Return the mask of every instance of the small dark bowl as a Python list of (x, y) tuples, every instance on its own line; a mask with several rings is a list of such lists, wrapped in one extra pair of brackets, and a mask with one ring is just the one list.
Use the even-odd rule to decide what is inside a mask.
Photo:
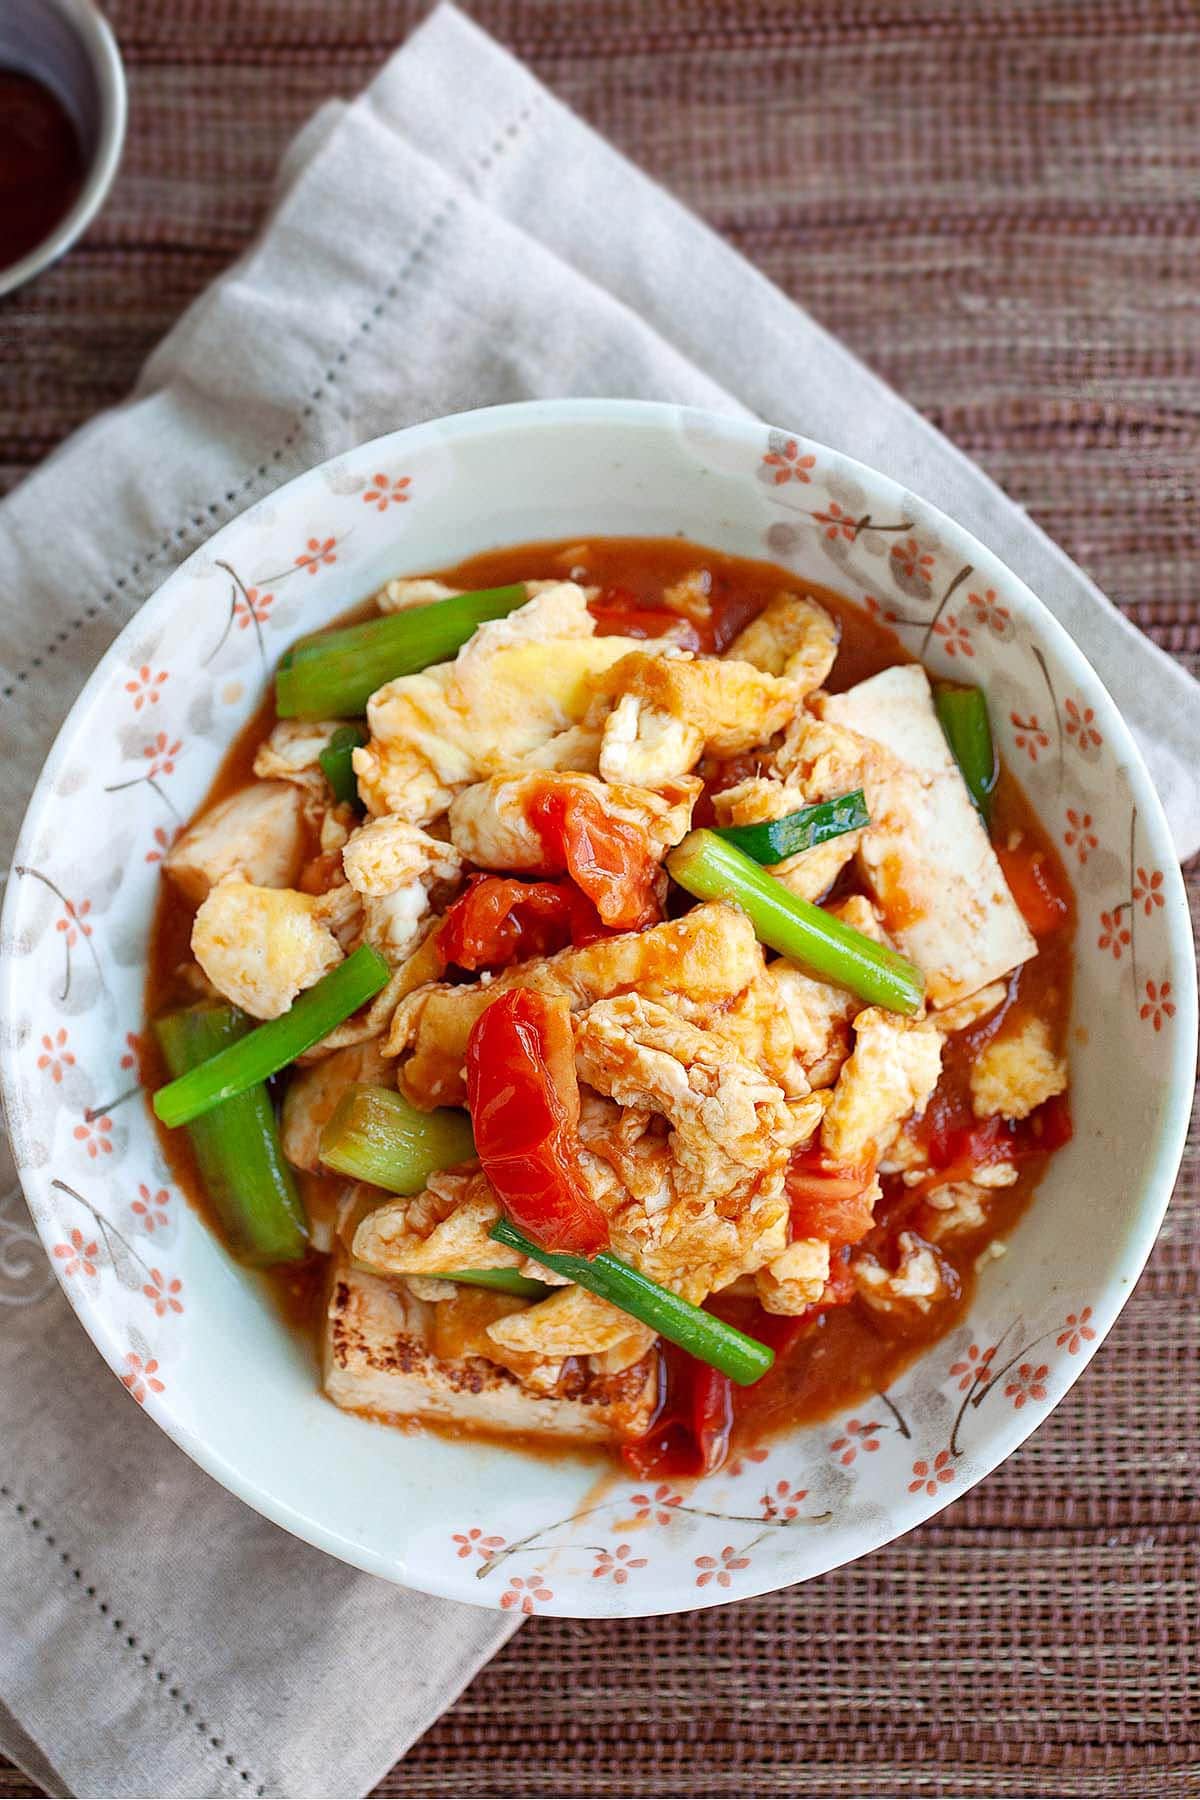
[(47, 237), (25, 256), (0, 271), (0, 296), (15, 289), (60, 257), (88, 226), (110, 190), (120, 158), (126, 125), (126, 86), (121, 58), (112, 31), (91, 0), (2, 0), (0, 7), (0, 65), (26, 73), (44, 82), (66, 107), (78, 133), (87, 172), (73, 205)]

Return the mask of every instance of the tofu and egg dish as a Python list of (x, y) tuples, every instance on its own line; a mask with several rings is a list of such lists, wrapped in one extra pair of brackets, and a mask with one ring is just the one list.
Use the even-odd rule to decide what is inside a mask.
[(1055, 1150), (1069, 1139), (1067, 1037), (1074, 907), (1060, 861), (1011, 774), (995, 762), (984, 693), (931, 680), (878, 619), (778, 568), (672, 540), (601, 539), (490, 552), (441, 575), (390, 580), (363, 616), (294, 645), (202, 809), (166, 855), (148, 993), (161, 1135), (177, 1178), (237, 1258), (265, 1270), (275, 1295), (317, 1334), (324, 1391), (335, 1404), (385, 1421), (619, 1455), (640, 1475), (708, 1474), (741, 1444), (870, 1396), (959, 1317), (981, 1262), (998, 1254)]

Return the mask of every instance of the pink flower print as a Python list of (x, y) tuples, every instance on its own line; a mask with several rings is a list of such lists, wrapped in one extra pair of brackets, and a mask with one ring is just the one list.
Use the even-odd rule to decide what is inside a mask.
[(922, 551), (916, 539), (910, 538), (892, 545), (891, 555), (895, 573), (909, 580), (919, 580), (927, 584), (931, 583), (935, 556), (931, 553)]
[(389, 506), (406, 503), (412, 496), (406, 491), (411, 485), (411, 477), (405, 476), (390, 480), (384, 473), (376, 473), (372, 478), (372, 484), (363, 495), (364, 502), (370, 505), (374, 504), (379, 512), (384, 513)]
[(532, 1615), (536, 1609), (535, 1602), (545, 1602), (553, 1599), (553, 1591), (544, 1585), (544, 1577), (540, 1571), (536, 1571), (526, 1579), (516, 1575), (510, 1578), (507, 1590), (501, 1595), (500, 1604), (505, 1609), (518, 1608), (525, 1615)]
[(814, 454), (800, 455), (798, 443), (792, 438), (781, 440), (773, 433), (771, 440), (772, 448), (762, 456), (762, 469), (765, 477), (775, 485), (781, 485), (793, 480), (803, 484), (810, 483), (810, 472), (815, 466), (816, 459)]
[(864, 599), (868, 613), (874, 618), (885, 624), (893, 624), (899, 622), (899, 615), (895, 610), (885, 607), (875, 596), (867, 595)]
[(169, 1223), (169, 1189), (162, 1188), (153, 1193), (145, 1183), (140, 1183), (138, 1189), (139, 1198), (133, 1201), (131, 1207), (132, 1212), (144, 1225), (147, 1232), (152, 1234), (156, 1228), (161, 1229)]
[(90, 900), (85, 899), (77, 905), (68, 899), (64, 903), (64, 912), (56, 922), (56, 930), (65, 935), (67, 947), (74, 947), (80, 934), (87, 939), (92, 936), (92, 925), (85, 921), (91, 910)]
[(177, 827), (169, 829), (161, 826), (155, 828), (153, 835), (154, 847), (146, 852), (144, 860), (151, 865), (162, 860), (170, 850), (181, 828)]
[(176, 759), (181, 752), (182, 740), (170, 741), (167, 733), (159, 732), (151, 744), (144, 747), (143, 756), (152, 764), (146, 775), (146, 780), (153, 780), (162, 775), (169, 775), (173, 773)]
[(1092, 708), (1082, 706), (1069, 697), (1065, 702), (1065, 730), (1067, 738), (1073, 743), (1086, 760), (1093, 761), (1104, 739), (1094, 725), (1094, 712)]
[(166, 1279), (158, 1268), (150, 1269), (150, 1279), (143, 1287), (142, 1292), (152, 1303), (156, 1316), (161, 1318), (169, 1312), (182, 1315), (184, 1308), (179, 1296), (182, 1290), (182, 1284), (180, 1278)]
[(1119, 907), (1112, 912), (1102, 911), (1100, 915), (1100, 934), (1097, 939), (1097, 946), (1101, 951), (1109, 949), (1116, 960), (1120, 960), (1125, 949), (1131, 944), (1131, 933), (1121, 918), (1123, 908)]
[(60, 1027), (53, 1035), (43, 1034), (41, 1041), (42, 1051), (38, 1058), (37, 1066), (39, 1070), (48, 1071), (53, 1081), (57, 1084), (62, 1082), (64, 1069), (75, 1065), (75, 1056), (66, 1047), (69, 1035), (66, 1029)]
[(89, 1158), (95, 1159), (99, 1154), (111, 1154), (113, 1148), (110, 1138), (112, 1122), (110, 1117), (104, 1116), (97, 1119), (85, 1120), (74, 1128), (73, 1135), (76, 1141), (86, 1145)]
[(256, 587), (247, 587), (244, 592), (237, 595), (234, 601), (233, 616), (241, 630), (249, 628), (252, 623), (260, 626), (267, 622), (270, 609), (274, 602), (274, 595), (270, 593), (260, 593)]
[(1163, 981), (1160, 985), (1149, 979), (1145, 984), (1146, 1001), (1140, 1007), (1139, 1017), (1143, 1020), (1151, 1019), (1156, 1033), (1162, 1030), (1164, 1021), (1174, 1016), (1176, 1009), (1171, 999), (1172, 985), (1170, 981)]
[(1083, 1343), (1093, 1341), (1097, 1335), (1089, 1322), (1092, 1316), (1092, 1307), (1086, 1306), (1077, 1315), (1074, 1311), (1067, 1315), (1064, 1330), (1056, 1337), (1056, 1347), (1065, 1346), (1069, 1354), (1075, 1355), (1081, 1348)]
[(988, 629), (998, 638), (1007, 639), (1012, 636), (1013, 628), (1009, 610), (999, 603), (994, 589), (988, 588), (982, 595), (974, 592), (968, 593), (968, 602), (977, 624)]
[(743, 1473), (749, 1463), (760, 1464), (767, 1460), (769, 1452), (765, 1447), (756, 1446), (745, 1450), (729, 1465), (729, 1474), (734, 1477)]
[(1140, 904), (1146, 916), (1150, 918), (1156, 908), (1165, 907), (1165, 897), (1163, 893), (1164, 875), (1160, 869), (1149, 871), (1138, 865), (1132, 895), (1132, 899), (1135, 905)]
[(126, 1354), (127, 1371), (121, 1376), (122, 1382), (140, 1405), (144, 1403), (147, 1392), (162, 1393), (166, 1386), (157, 1376), (159, 1365), (157, 1359), (151, 1358), (145, 1361), (138, 1354), (131, 1352)]
[(134, 711), (139, 711), (145, 705), (158, 703), (160, 686), (170, 677), (165, 670), (155, 674), (148, 665), (143, 665), (137, 670), (135, 678), (125, 684), (126, 691), (133, 696)]
[(648, 1558), (636, 1558), (631, 1555), (631, 1546), (625, 1541), (611, 1551), (602, 1548), (595, 1550), (596, 1562), (592, 1572), (593, 1578), (611, 1578), (615, 1585), (624, 1585), (628, 1580), (630, 1571), (646, 1567)]
[(336, 541), (332, 536), (322, 540), (312, 537), (307, 540), (306, 550), (295, 559), (296, 566), (307, 570), (310, 575), (315, 575), (322, 565), (333, 565), (336, 561), (335, 547)]
[(841, 1434), (829, 1443), (829, 1449), (836, 1455), (843, 1466), (852, 1466), (860, 1450), (865, 1453), (872, 1453), (880, 1448), (879, 1440), (876, 1435), (880, 1429), (880, 1422), (851, 1418), (845, 1425)]
[(94, 1240), (85, 1242), (83, 1234), (78, 1228), (71, 1230), (69, 1242), (56, 1244), (53, 1249), (53, 1256), (63, 1262), (63, 1274), (68, 1278), (80, 1273), (87, 1277), (94, 1277), (97, 1272), (95, 1260), (98, 1254), (98, 1243)]
[(808, 1489), (793, 1487), (786, 1479), (782, 1479), (760, 1497), (759, 1503), (765, 1520), (775, 1520), (790, 1521), (798, 1516), (801, 1502), (807, 1497)]
[(1049, 1372), (1048, 1365), (1044, 1363), (1036, 1366), (1029, 1362), (1022, 1362), (1016, 1371), (1010, 1373), (1004, 1389), (1005, 1397), (1010, 1398), (1018, 1411), (1030, 1400), (1044, 1401), (1047, 1396), (1045, 1378)]
[(975, 653), (967, 627), (961, 620), (960, 615), (951, 613), (944, 616), (933, 627), (934, 633), (942, 638), (947, 655), (952, 656), (959, 654), (966, 658), (973, 657)]
[(812, 516), (825, 527), (823, 534), (830, 542), (840, 537), (852, 542), (856, 536), (857, 522), (854, 517), (844, 511), (836, 501), (830, 501), (827, 511), (815, 511)]
[(1099, 840), (1093, 828), (1093, 816), (1088, 812), (1078, 812), (1074, 809), (1068, 808), (1066, 813), (1067, 827), (1063, 835), (1064, 844), (1074, 851), (1081, 867), (1087, 864), (1090, 853), (1098, 848)]
[(475, 1553), (486, 1560), (505, 1547), (505, 1541), (501, 1536), (485, 1535), (481, 1527), (473, 1527), (465, 1532), (452, 1534), (452, 1540), (458, 1547), (456, 1554), (459, 1558), (466, 1558)]
[(977, 1383), (981, 1384), (989, 1379), (991, 1373), (990, 1364), (996, 1352), (994, 1345), (981, 1350), (977, 1344), (971, 1343), (964, 1357), (950, 1365), (950, 1375), (959, 1377), (958, 1386), (960, 1391), (965, 1391)]
[(143, 1047), (140, 1037), (134, 1033), (126, 1033), (126, 1042), (127, 1048), (120, 1060), (120, 1066), (122, 1070), (138, 1070), (139, 1081), (141, 1077), (140, 1071), (143, 1053)]
[(672, 1509), (682, 1505), (682, 1495), (672, 1492), (668, 1484), (660, 1484), (655, 1490), (653, 1498), (644, 1493), (636, 1493), (631, 1496), (631, 1504), (638, 1509), (634, 1516), (636, 1523), (644, 1523), (653, 1515), (658, 1524), (664, 1525), (670, 1522)]
[(1037, 762), (1039, 751), (1048, 748), (1050, 740), (1048, 735), (1041, 727), (1035, 715), (1031, 714), (1028, 720), (1022, 719), (1016, 712), (1012, 712), (1009, 717), (1015, 730), (1015, 743), (1017, 748), (1025, 751), (1033, 762)]
[(712, 1580), (725, 1589), (731, 1586), (732, 1573), (747, 1568), (750, 1564), (750, 1557), (736, 1554), (733, 1546), (726, 1545), (722, 1550), (719, 1557), (703, 1556), (694, 1559), (694, 1566), (701, 1571), (694, 1584), (698, 1587), (704, 1587)]
[(912, 1466), (913, 1479), (908, 1483), (908, 1492), (916, 1493), (924, 1489), (926, 1495), (933, 1496), (938, 1492), (939, 1484), (950, 1484), (955, 1478), (955, 1471), (952, 1465), (950, 1450), (939, 1451), (931, 1464), (924, 1460), (915, 1461)]

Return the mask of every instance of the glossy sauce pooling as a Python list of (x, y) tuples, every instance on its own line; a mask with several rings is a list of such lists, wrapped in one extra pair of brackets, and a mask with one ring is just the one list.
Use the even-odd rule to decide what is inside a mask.
[[(450, 585), (466, 589), (498, 586), (519, 580), (574, 577), (586, 585), (619, 591), (618, 605), (655, 611), (664, 591), (701, 565), (710, 571), (719, 647), (783, 588), (802, 587), (840, 620), (842, 642), (827, 688), (838, 692), (893, 664), (914, 660), (892, 632), (838, 594), (797, 580), (775, 565), (704, 550), (682, 540), (606, 539), (582, 543), (557, 541), (489, 552), (437, 573)], [(1026, 1208), (1044, 1168), (1046, 1157), (1029, 1157), (1015, 1186), (994, 1191), (985, 1229), (938, 1246), (956, 1276), (956, 1295), (902, 1335), (892, 1335), (881, 1317), (856, 1300), (824, 1312), (808, 1323), (762, 1382), (736, 1393), (734, 1444), (748, 1445), (785, 1428), (861, 1407), (889, 1385), (912, 1359), (949, 1330), (971, 1301), (977, 1258), (993, 1238), (1003, 1240)], [(1054, 1048), (1065, 1049), (1070, 993), (1074, 912), (1071, 906), (1057, 931), (1039, 940), (1039, 956), (1012, 975), (1005, 1007), (947, 1044), (941, 1081), (927, 1111), (945, 1130), (972, 1123), (967, 1080), (971, 1058), (1006, 1016), (1033, 1010), (1049, 1023)], [(192, 914), (165, 881), (156, 917), (147, 1000), (147, 1015), (191, 997), (179, 989), (176, 972), (186, 956)], [(1003, 847), (1018, 839), (1044, 857), (1061, 894), (1071, 893), (1061, 861), (1014, 777), (1002, 768), (993, 803), (992, 841)], [(313, 1257), (308, 1265), (267, 1278), (285, 1318), (306, 1328), (316, 1320), (322, 1295), (324, 1258)], [(269, 697), (230, 749), (209, 795), (208, 804), (250, 781), (255, 750), (275, 721)], [(889, 1176), (867, 1245), (887, 1260), (890, 1241), (912, 1221), (921, 1197)], [(183, 1133), (159, 1133), (176, 1180), (200, 1212), (208, 1216)], [(728, 1298), (713, 1307), (753, 1331), (756, 1319), (740, 1316), (741, 1302)], [(724, 770), (704, 768), (711, 786), (722, 786)], [(836, 898), (854, 891), (853, 877), (839, 880)]]
[(63, 104), (47, 86), (28, 74), (0, 68), (0, 269), (14, 264), (45, 241), (73, 205), (82, 185), (84, 165), (76, 130)]

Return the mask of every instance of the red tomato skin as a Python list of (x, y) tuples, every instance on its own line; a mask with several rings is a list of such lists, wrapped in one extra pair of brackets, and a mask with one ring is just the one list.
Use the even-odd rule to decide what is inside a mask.
[(609, 1236), (606, 1218), (586, 1189), (578, 1159), (576, 1135), (580, 1108), (570, 1017), (565, 1002), (556, 1003), (528, 988), (514, 988), (498, 996), (474, 1024), (466, 1049), (468, 1102), (479, 1158), (506, 1215), (543, 1249), (590, 1256), (606, 1246)]

